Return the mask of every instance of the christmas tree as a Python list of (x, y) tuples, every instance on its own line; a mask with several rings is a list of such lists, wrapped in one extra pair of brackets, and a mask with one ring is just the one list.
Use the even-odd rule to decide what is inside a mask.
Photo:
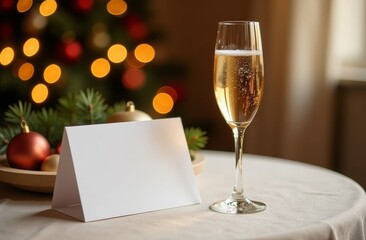
[[(4, 154), (11, 140), (20, 133), (19, 125), (26, 123), (35, 131), (42, 134), (55, 150), (60, 143), (64, 126), (103, 123), (112, 114), (122, 110), (125, 102), (132, 100), (138, 108), (145, 111), (154, 118), (176, 113), (176, 106), (180, 98), (182, 86), (180, 82), (185, 72), (181, 64), (177, 64), (170, 60), (166, 63), (156, 60), (156, 50), (154, 45), (162, 36), (161, 31), (150, 24), (152, 16), (147, 0), (67, 0), (63, 1), (49, 0), (1, 0), (0, 8), (0, 110), (4, 117), (0, 118), (0, 154)], [(194, 152), (204, 147), (207, 140), (206, 133), (198, 128), (186, 128), (185, 132), (189, 149)]]
[(177, 112), (176, 106), (180, 95), (182, 86), (179, 81), (184, 73), (184, 69), (178, 64), (156, 61), (156, 50), (154, 45), (162, 36), (161, 31), (150, 24), (152, 16), (147, 0), (67, 0), (63, 1), (47, 0), (2, 0), (0, 4), (0, 88), (1, 112), (7, 111), (8, 105), (16, 103), (20, 100), (30, 102), (37, 108), (54, 106), (58, 99), (72, 92), (76, 92), (89, 88), (96, 89), (103, 94), (107, 103), (111, 103), (123, 100), (133, 100), (137, 106), (155, 117)]

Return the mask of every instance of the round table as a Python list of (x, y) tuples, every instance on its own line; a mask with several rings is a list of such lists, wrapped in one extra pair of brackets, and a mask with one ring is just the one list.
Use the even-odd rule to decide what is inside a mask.
[(230, 215), (217, 213), (207, 209), (212, 202), (226, 198), (231, 192), (234, 182), (234, 154), (230, 152), (208, 151), (202, 151), (206, 161), (203, 171), (196, 178), (202, 201), (202, 204), (92, 222), (84, 223), (50, 209), (51, 205), (52, 195), (29, 192), (17, 189), (4, 183), (0, 183), (0, 238), (8, 240), (76, 239), (195, 239), (319, 239), (365, 239), (366, 233), (366, 198), (365, 191), (354, 181), (338, 173), (322, 168), (292, 161), (269, 157), (248, 154), (244, 155), (244, 181), (245, 191), (249, 198), (267, 203), (267, 209), (263, 212), (245, 215)]

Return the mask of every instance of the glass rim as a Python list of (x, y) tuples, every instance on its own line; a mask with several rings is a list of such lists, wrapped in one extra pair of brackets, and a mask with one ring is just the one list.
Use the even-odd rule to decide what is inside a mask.
[(259, 24), (259, 22), (257, 21), (237, 21), (233, 20), (235, 21), (219, 21), (219, 24), (222, 25), (234, 25), (247, 24), (251, 24), (249, 23), (255, 24)]

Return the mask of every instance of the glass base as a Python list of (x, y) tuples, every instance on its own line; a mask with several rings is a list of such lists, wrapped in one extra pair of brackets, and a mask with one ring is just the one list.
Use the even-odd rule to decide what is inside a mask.
[(264, 203), (256, 201), (252, 201), (246, 198), (242, 199), (235, 199), (231, 197), (227, 199), (226, 200), (213, 203), (210, 207), (210, 209), (216, 212), (230, 214), (247, 214), (259, 212), (263, 211), (266, 209), (266, 205)]

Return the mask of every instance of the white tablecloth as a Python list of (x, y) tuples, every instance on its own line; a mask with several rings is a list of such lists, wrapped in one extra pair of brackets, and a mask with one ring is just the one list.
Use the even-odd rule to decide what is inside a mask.
[(319, 167), (268, 157), (252, 155), (244, 155), (245, 181), (245, 191), (250, 199), (262, 201), (267, 204), (267, 208), (264, 212), (246, 215), (229, 215), (212, 212), (208, 208), (212, 202), (226, 198), (231, 192), (234, 181), (234, 157), (233, 153), (211, 151), (203, 151), (206, 161), (204, 171), (196, 177), (202, 200), (202, 204), (153, 212), (93, 222), (84, 223), (50, 209), (52, 195), (25, 192), (4, 184), (0, 182), (0, 240), (22, 240), (93, 239), (217, 239), (318, 239), (350, 239), (361, 240), (366, 238), (366, 196), (364, 191), (357, 183), (342, 175)]

